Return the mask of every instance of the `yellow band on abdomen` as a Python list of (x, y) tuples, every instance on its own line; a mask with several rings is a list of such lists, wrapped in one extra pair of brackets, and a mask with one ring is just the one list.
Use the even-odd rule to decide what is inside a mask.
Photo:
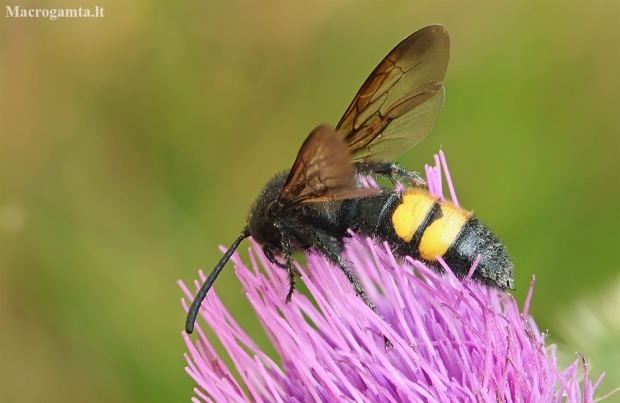
[(436, 256), (443, 256), (454, 242), (460, 233), (463, 227), (471, 216), (470, 213), (455, 206), (450, 203), (443, 203), (440, 205), (442, 217), (432, 222), (424, 231), (419, 244), (418, 249), (421, 258), (430, 261), (437, 261)]
[(396, 234), (399, 238), (406, 242), (411, 242), (416, 231), (424, 222), (429, 212), (437, 200), (427, 193), (423, 191), (415, 189), (409, 189), (403, 194), (401, 203), (394, 211), (392, 215), (392, 224)]

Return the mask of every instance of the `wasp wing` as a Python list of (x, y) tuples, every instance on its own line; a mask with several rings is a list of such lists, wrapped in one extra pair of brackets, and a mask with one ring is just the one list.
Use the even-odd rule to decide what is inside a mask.
[(422, 29), (412, 34), (396, 46), (373, 71), (362, 86), (335, 129), (344, 139), (348, 147), (352, 162), (377, 161), (386, 161), (391, 160), (421, 141), (432, 129), (434, 121), (443, 107), (444, 95), (443, 83), (449, 62), (449, 35), (442, 25), (434, 25)]
[(327, 126), (319, 126), (311, 132), (303, 144), (290, 171), (278, 201), (279, 208), (288, 208), (303, 203), (325, 201), (333, 201), (379, 194), (379, 190), (359, 187), (356, 181), (354, 168), (350, 160), (346, 145), (338, 134), (332, 129)]

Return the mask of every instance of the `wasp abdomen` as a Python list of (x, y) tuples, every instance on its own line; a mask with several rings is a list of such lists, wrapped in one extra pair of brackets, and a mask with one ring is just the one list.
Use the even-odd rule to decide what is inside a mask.
[(438, 271), (443, 271), (438, 262), (438, 257), (442, 258), (460, 279), (467, 275), (478, 254), (481, 259), (473, 275), (474, 279), (486, 285), (503, 289), (512, 288), (512, 263), (509, 259), (503, 246), (486, 227), (469, 212), (449, 202), (442, 201), (421, 189), (413, 188), (407, 190), (401, 194), (394, 192), (388, 198), (386, 194), (361, 203), (365, 206), (359, 210), (362, 216), (368, 216), (371, 210), (375, 212), (378, 221), (373, 222), (367, 218), (359, 221), (367, 224), (360, 228), (362, 232), (388, 241), (397, 255), (410, 256), (426, 263)]
[(443, 256), (444, 261), (448, 264), (458, 277), (462, 278), (467, 275), (476, 257), (480, 255), (481, 259), (472, 277), (485, 285), (505, 289), (513, 289), (514, 285), (512, 276), (513, 264), (506, 252), (504, 245), (494, 236), (492, 232), (477, 219), (472, 216), (463, 227), (459, 235), (455, 241)]

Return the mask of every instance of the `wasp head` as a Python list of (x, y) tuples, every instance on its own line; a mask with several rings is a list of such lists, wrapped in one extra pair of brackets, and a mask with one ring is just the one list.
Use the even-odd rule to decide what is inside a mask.
[(280, 245), (282, 236), (279, 226), (281, 219), (281, 210), (277, 207), (278, 200), (282, 191), (288, 172), (283, 172), (276, 175), (269, 180), (252, 206), (248, 216), (248, 228), (251, 235), (259, 244), (263, 245), (267, 244), (274, 245)]

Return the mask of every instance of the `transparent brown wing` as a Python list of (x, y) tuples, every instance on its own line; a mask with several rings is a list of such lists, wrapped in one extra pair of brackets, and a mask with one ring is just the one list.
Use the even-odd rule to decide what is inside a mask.
[(412, 34), (396, 46), (373, 71), (362, 86), (338, 124), (335, 130), (344, 138), (353, 162), (391, 160), (421, 141), (431, 130), (435, 120), (443, 106), (444, 96), (443, 81), (445, 77), (449, 60), (449, 35), (441, 25), (432, 25), (424, 28)]
[(278, 201), (281, 208), (288, 208), (301, 203), (338, 200), (375, 195), (380, 192), (376, 189), (360, 188), (356, 183), (354, 167), (350, 161), (346, 145), (338, 134), (328, 126), (319, 126), (311, 132), (303, 144), (290, 171)]

